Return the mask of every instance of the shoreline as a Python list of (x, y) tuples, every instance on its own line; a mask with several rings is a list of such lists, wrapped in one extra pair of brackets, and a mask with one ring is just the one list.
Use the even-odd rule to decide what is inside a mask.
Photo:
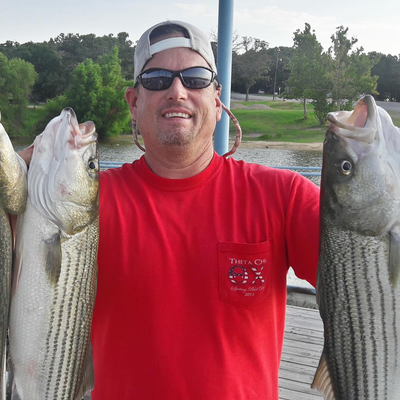
[[(256, 140), (242, 140), (239, 148), (254, 149), (268, 149), (291, 150), (295, 150), (322, 151), (323, 143), (321, 142), (304, 143), (298, 142), (291, 142)], [(109, 138), (100, 140), (100, 142), (108, 143), (117, 142), (133, 142), (132, 135), (119, 135), (121, 136), (113, 137)], [(233, 144), (232, 136), (229, 141), (231, 147)], [(142, 144), (142, 140), (140, 137), (139, 140)]]
[(318, 151), (322, 151), (323, 146), (323, 142), (307, 143), (286, 142), (264, 141), (242, 141), (239, 147), (240, 148), (254, 149), (261, 148), (285, 150), (299, 150)]

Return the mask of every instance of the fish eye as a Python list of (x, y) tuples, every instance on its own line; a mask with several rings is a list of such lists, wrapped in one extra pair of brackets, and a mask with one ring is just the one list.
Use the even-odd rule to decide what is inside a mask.
[(91, 170), (97, 170), (97, 166), (96, 162), (92, 161), (90, 161), (88, 165)]
[(350, 161), (346, 160), (343, 160), (341, 164), (341, 170), (342, 174), (347, 175), (349, 175), (351, 173), (352, 169), (352, 165)]

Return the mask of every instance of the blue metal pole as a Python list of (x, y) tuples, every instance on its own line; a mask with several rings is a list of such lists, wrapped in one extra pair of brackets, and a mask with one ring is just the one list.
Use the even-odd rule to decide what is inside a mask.
[[(232, 46), (233, 20), (234, 0), (219, 0), (218, 38), (217, 66), (219, 81), (222, 85), (221, 101), (230, 109), (231, 85), (232, 59)], [(217, 124), (215, 133), (214, 144), (215, 149), (219, 155), (225, 154), (228, 150), (229, 140), (229, 116), (223, 111), (222, 118)]]

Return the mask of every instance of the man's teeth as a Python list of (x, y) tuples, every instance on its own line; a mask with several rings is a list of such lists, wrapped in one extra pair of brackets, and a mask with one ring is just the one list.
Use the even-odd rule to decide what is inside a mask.
[(169, 113), (165, 114), (165, 117), (168, 118), (178, 117), (187, 119), (191, 118), (189, 117), (191, 116), (185, 113)]

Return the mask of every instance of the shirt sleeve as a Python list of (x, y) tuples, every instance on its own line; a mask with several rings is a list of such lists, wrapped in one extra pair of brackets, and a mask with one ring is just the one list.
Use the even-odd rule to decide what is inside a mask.
[(316, 280), (319, 251), (319, 189), (314, 183), (298, 174), (297, 173), (295, 178), (292, 182), (286, 217), (286, 240), (289, 264), (293, 269), (298, 278), (307, 280), (311, 285), (316, 286)]

